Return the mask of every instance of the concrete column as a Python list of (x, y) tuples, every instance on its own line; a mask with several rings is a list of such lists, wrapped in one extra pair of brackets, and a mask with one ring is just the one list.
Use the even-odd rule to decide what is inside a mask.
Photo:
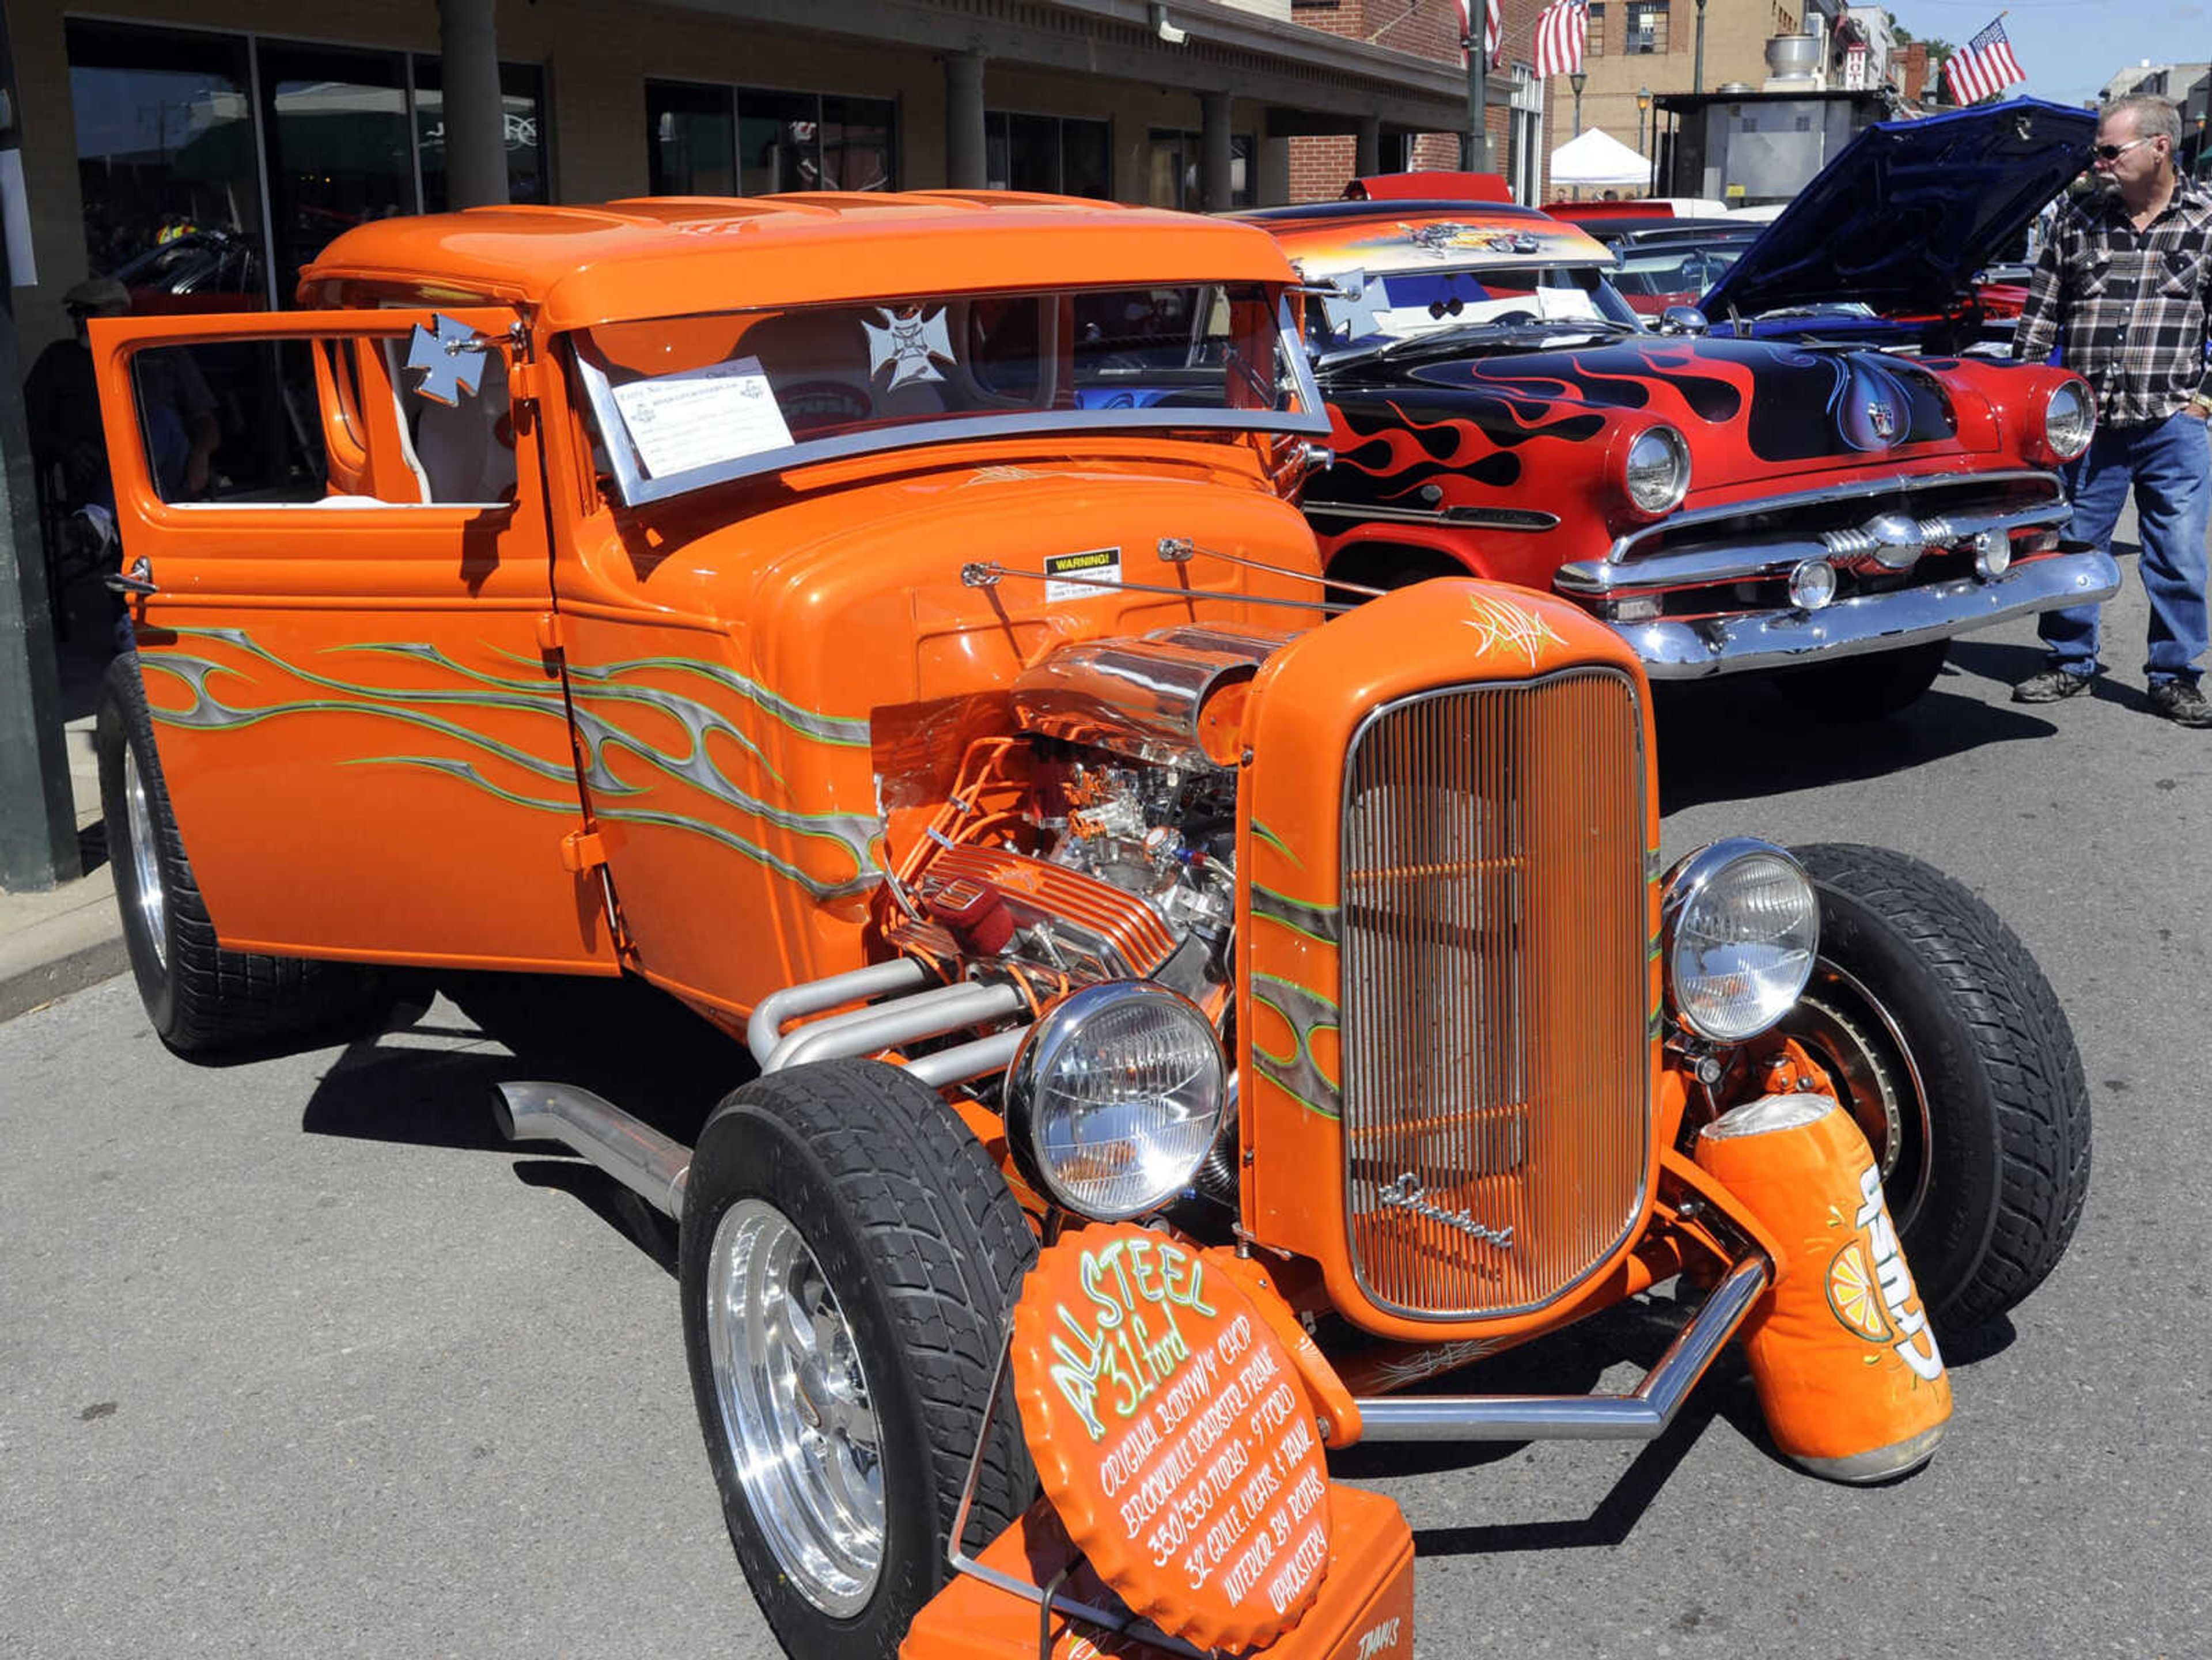
[(1380, 154), (1381, 122), (1378, 117), (1359, 117), (1356, 132), (1356, 151), (1355, 176), (1363, 178), (1378, 174), (1382, 170)]
[(1208, 212), (1225, 211), (1232, 206), (1232, 152), (1231, 126), (1231, 94), (1226, 89), (1200, 93), (1202, 117), (1200, 187), (1200, 208)]
[(509, 200), (505, 157), (505, 116), (499, 81), (494, 0), (440, 0), (439, 13), (442, 58), (442, 105), (448, 204), (452, 209), (505, 204)]
[(960, 190), (981, 190), (988, 185), (984, 94), (985, 57), (980, 52), (949, 53), (944, 59), (947, 95), (946, 134), (946, 187)]

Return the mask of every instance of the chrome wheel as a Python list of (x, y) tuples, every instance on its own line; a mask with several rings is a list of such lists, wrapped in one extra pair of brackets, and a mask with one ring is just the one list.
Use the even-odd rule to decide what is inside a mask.
[(1910, 1231), (1918, 1220), (1932, 1177), (1932, 1115), (1918, 1068), (1894, 1018), (1862, 982), (1824, 959), (1783, 1029), (1801, 1042), (1832, 1076), (1844, 1105), (1866, 1137), (1881, 1172), (1893, 1219), (1900, 1232)]
[(136, 903), (139, 917), (158, 964), (167, 969), (166, 896), (155, 841), (155, 830), (135, 749), (125, 744), (123, 755), (124, 790), (128, 821)]
[(818, 1263), (797, 1228), (774, 1206), (750, 1197), (731, 1205), (715, 1228), (708, 1266), (706, 1311), (710, 1356), (723, 1435), (753, 1519), (784, 1572), (812, 1605), (834, 1617), (851, 1616), (867, 1605), (881, 1572), (885, 1539), (881, 1431), (848, 1321)]

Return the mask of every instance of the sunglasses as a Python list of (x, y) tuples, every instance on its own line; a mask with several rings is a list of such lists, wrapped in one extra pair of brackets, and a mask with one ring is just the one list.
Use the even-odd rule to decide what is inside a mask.
[(2135, 148), (2152, 141), (2153, 136), (2137, 138), (2123, 144), (2106, 143), (2092, 144), (2091, 154), (2098, 159), (2108, 161), (2114, 161)]

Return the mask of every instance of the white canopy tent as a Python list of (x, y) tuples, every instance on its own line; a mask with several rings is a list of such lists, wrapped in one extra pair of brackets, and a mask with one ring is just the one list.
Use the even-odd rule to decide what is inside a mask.
[(1652, 170), (1650, 161), (1638, 151), (1618, 141), (1600, 128), (1589, 128), (1550, 153), (1549, 182), (1553, 188), (1636, 186), (1640, 190), (1649, 187)]

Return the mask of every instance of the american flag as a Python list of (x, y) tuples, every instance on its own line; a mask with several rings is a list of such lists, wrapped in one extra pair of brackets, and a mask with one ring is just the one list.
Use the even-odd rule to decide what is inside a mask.
[(2026, 82), (2027, 76), (2013, 51), (2001, 15), (1962, 48), (1956, 49), (1945, 63), (1946, 84), (1954, 101), (1963, 106), (2002, 93), (2008, 86)]
[[(1498, 0), (1487, 0), (1484, 47), (1486, 69), (1496, 63), (1500, 45), (1502, 25)], [(1472, 32), (1469, 16), (1469, 0), (1455, 0), (1461, 23), (1461, 40), (1462, 51), (1469, 49), (1472, 40)]]
[(1582, 70), (1588, 24), (1588, 0), (1560, 0), (1538, 15), (1535, 28), (1535, 74), (1540, 78), (1574, 73)]

